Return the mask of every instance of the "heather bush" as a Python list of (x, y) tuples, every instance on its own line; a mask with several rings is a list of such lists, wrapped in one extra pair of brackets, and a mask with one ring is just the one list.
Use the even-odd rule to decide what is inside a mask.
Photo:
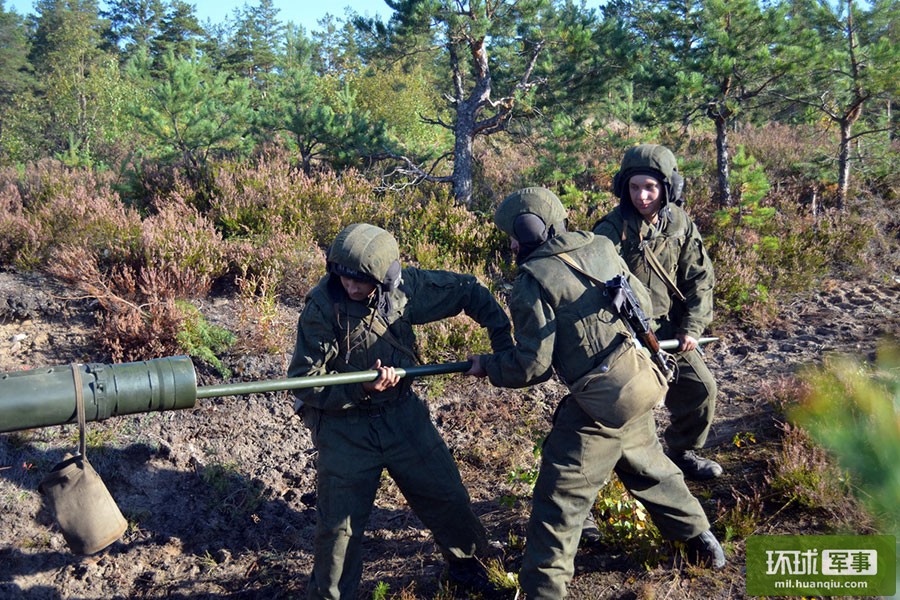
[(426, 324), (416, 329), (420, 355), (425, 363), (438, 363), (464, 361), (469, 354), (487, 354), (491, 352), (490, 342), (487, 334), (483, 328), (469, 318), (463, 315), (458, 315), (450, 318)]
[(265, 278), (273, 291), (286, 296), (302, 298), (325, 273), (325, 253), (312, 239), (295, 236), (282, 232), (266, 236), (258, 236), (252, 240), (232, 240), (227, 243), (227, 260), (230, 271), (236, 273), (235, 278)]
[[(805, 186), (828, 183), (828, 176), (817, 167), (821, 164), (821, 157), (832, 154), (836, 140), (830, 135), (817, 128), (770, 122), (758, 127), (745, 127), (736, 132), (734, 139), (737, 145), (745, 148), (748, 155), (757, 157), (771, 179), (779, 181), (783, 185), (795, 179), (800, 179)], [(836, 170), (832, 178), (836, 177)]]
[[(858, 532), (874, 531), (872, 520), (860, 508), (860, 503), (854, 498), (854, 491), (859, 484), (850, 472), (843, 468), (826, 449), (803, 428), (790, 423), (785, 423), (779, 426), (782, 431), (781, 448), (769, 464), (765, 478), (769, 498), (785, 508), (791, 505), (816, 511), (823, 517), (822, 524), (839, 531), (851, 529)], [(860, 489), (862, 496), (867, 493)]]
[[(31, 249), (38, 244), (39, 232), (32, 227), (25, 214), (22, 198), (14, 182), (0, 175), (0, 264), (15, 264), (20, 254), (27, 255), (31, 254)], [(11, 171), (8, 168), (2, 171)]]
[(215, 279), (225, 273), (227, 266), (225, 261), (226, 251), (221, 236), (207, 218), (179, 197), (175, 196), (154, 215), (147, 217), (143, 222), (141, 237), (144, 263), (169, 272), (172, 283), (172, 296), (180, 298), (190, 298), (206, 295)]
[(95, 250), (108, 264), (123, 260), (133, 252), (140, 235), (140, 217), (136, 212), (125, 207), (110, 186), (110, 178), (84, 170), (70, 169), (57, 162), (46, 160), (29, 166), (20, 177), (11, 170), (5, 170), (0, 177), (2, 184), (0, 199), (6, 210), (0, 220), (0, 228), (9, 233), (0, 246), (3, 260), (25, 269), (34, 268), (47, 262), (55, 248), (66, 245), (81, 246)]
[(241, 238), (248, 239), (277, 232), (295, 233), (311, 227), (309, 211), (302, 198), (314, 181), (293, 169), (287, 157), (282, 153), (272, 152), (260, 157), (252, 164), (226, 163), (219, 165), (215, 182), (217, 193), (210, 201), (208, 215), (225, 239)]
[(476, 138), (476, 151), (479, 161), (473, 183), (473, 205), (480, 210), (489, 211), (507, 195), (517, 189), (533, 185), (542, 185), (531, 174), (537, 164), (536, 149), (533, 143), (514, 144), (499, 143), (493, 138)]
[[(220, 163), (217, 169), (216, 183), (217, 195), (211, 199), (208, 217), (223, 237), (225, 245), (225, 262), (229, 276), (244, 283), (244, 299), (250, 303), (252, 295), (247, 289), (263, 289), (256, 282), (266, 281), (267, 293), (302, 297), (324, 273), (324, 255), (323, 250), (343, 227), (354, 221), (372, 221), (372, 215), (380, 209), (381, 204), (375, 197), (374, 186), (353, 171), (339, 176), (332, 173), (318, 173), (311, 178), (294, 168), (288, 154), (277, 149), (269, 149), (252, 164)], [(259, 295), (252, 302), (261, 302)]]
[(358, 172), (350, 171), (339, 177), (331, 175), (319, 178), (315, 186), (310, 187), (304, 199), (311, 218), (311, 226), (320, 245), (327, 246), (344, 226), (357, 222), (368, 222), (376, 224), (383, 224), (385, 219), (389, 217), (393, 207), (391, 199), (384, 200), (382, 195), (377, 191), (374, 183), (367, 180)]
[(773, 193), (767, 175), (755, 158), (739, 146), (734, 158), (733, 182), (736, 206), (718, 209), (712, 214), (710, 230), (705, 235), (710, 254), (715, 263), (717, 276), (715, 295), (718, 306), (729, 316), (734, 316), (753, 322), (759, 322), (774, 314), (779, 297), (786, 293), (809, 289), (836, 264), (851, 265), (858, 262), (875, 231), (857, 217), (832, 211), (817, 215), (810, 213), (791, 197), (781, 193)]
[(720, 226), (706, 240), (716, 268), (716, 282), (715, 295), (717, 304), (727, 315), (755, 322), (772, 314), (780, 297), (785, 294), (809, 289), (838, 265), (846, 269), (860, 264), (870, 240), (876, 235), (874, 225), (852, 215), (830, 211), (816, 218), (792, 204), (777, 206), (756, 224), (744, 220), (745, 225), (730, 223)]
[(139, 360), (180, 353), (177, 337), (184, 317), (175, 302), (176, 288), (170, 272), (160, 269), (153, 265), (117, 264), (103, 267), (96, 253), (83, 246), (70, 246), (56, 248), (46, 271), (78, 288), (97, 300), (101, 310), (98, 316), (100, 327), (99, 344), (115, 362)]
[(293, 319), (283, 318), (278, 307), (277, 278), (272, 270), (267, 269), (258, 274), (243, 274), (236, 279), (238, 291), (239, 320), (238, 333), (238, 349), (245, 352), (258, 352), (276, 354), (292, 344), (290, 328), (294, 325)]
[(491, 220), (455, 204), (450, 198), (438, 194), (422, 199), (420, 203), (406, 206), (395, 206), (393, 221), (385, 224), (396, 236), (402, 248), (409, 251), (411, 260), (423, 268), (430, 268), (473, 271), (481, 270), (501, 242), (499, 234), (493, 226)]

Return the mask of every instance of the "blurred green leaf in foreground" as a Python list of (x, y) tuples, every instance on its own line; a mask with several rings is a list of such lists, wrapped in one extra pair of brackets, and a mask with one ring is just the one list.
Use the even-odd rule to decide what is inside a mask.
[(806, 429), (816, 442), (832, 453), (842, 467), (851, 474), (859, 497), (888, 534), (900, 535), (900, 345), (896, 339), (880, 343), (874, 366), (846, 354), (827, 357), (822, 366), (808, 369), (801, 375), (810, 387), (810, 394), (788, 413), (791, 420)]

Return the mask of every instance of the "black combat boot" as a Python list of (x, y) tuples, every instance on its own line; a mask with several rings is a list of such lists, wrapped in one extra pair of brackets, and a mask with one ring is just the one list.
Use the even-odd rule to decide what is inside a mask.
[(718, 463), (712, 460), (701, 457), (691, 450), (668, 450), (667, 455), (683, 473), (685, 478), (696, 481), (702, 481), (717, 478), (723, 474), (723, 469)]
[(581, 542), (586, 545), (594, 545), (600, 542), (602, 537), (601, 533), (591, 512), (589, 512), (584, 521), (582, 526), (581, 537)]
[(686, 541), (685, 544), (687, 551), (687, 560), (693, 564), (711, 567), (714, 569), (719, 569), (724, 567), (726, 562), (723, 549), (710, 529), (703, 533)]

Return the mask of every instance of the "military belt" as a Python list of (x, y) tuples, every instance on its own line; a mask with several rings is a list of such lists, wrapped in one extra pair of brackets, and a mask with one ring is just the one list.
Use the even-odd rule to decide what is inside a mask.
[(412, 397), (412, 395), (408, 390), (396, 398), (383, 402), (364, 405), (358, 405), (345, 409), (318, 409), (323, 414), (328, 416), (345, 417), (358, 417), (379, 418), (385, 415)]

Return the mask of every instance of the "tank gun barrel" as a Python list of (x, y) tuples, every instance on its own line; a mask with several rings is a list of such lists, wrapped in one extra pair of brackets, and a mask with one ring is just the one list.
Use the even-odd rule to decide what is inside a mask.
[(80, 369), (86, 421), (99, 421), (113, 416), (158, 411), (192, 408), (196, 401), (196, 374), (191, 359), (185, 355), (137, 362), (114, 364), (77, 364), (0, 373), (0, 432), (6, 432), (76, 422), (76, 399), (72, 368)]
[[(223, 384), (198, 387), (194, 366), (189, 356), (174, 356), (129, 363), (113, 364), (79, 364), (0, 373), (0, 433), (76, 422), (76, 398), (72, 368), (80, 369), (86, 421), (99, 421), (110, 417), (142, 413), (194, 408), (197, 399), (367, 382), (377, 380), (378, 372), (374, 370)], [(463, 372), (471, 368), (471, 361), (424, 365), (395, 369), (400, 377), (416, 377)], [(677, 340), (661, 340), (660, 347), (665, 350), (675, 350), (679, 346)], [(706, 344), (719, 338), (700, 338), (699, 344)]]
[[(99, 421), (110, 417), (150, 412), (194, 408), (197, 399), (374, 381), (379, 376), (376, 370), (330, 374), (306, 377), (231, 383), (198, 387), (194, 366), (189, 356), (175, 356), (121, 364), (83, 364), (75, 365), (81, 372), (86, 421)], [(76, 422), (76, 400), (71, 365), (0, 373), (0, 433)], [(472, 366), (470, 361), (426, 365), (395, 369), (399, 377), (414, 377), (467, 371)]]

